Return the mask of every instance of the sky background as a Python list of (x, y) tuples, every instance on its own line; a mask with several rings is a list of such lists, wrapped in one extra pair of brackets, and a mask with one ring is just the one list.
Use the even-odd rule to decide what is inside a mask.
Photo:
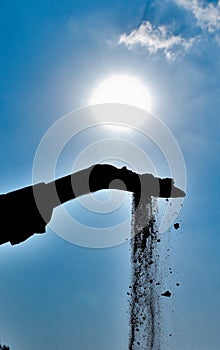
[[(14, 1), (0, 1), (0, 125), (1, 141), (0, 164), (0, 192), (5, 193), (31, 184), (33, 161), (39, 142), (49, 127), (62, 116), (78, 108), (88, 105), (92, 94), (99, 83), (114, 75), (123, 74), (135, 77), (144, 83), (152, 96), (152, 114), (157, 116), (169, 127), (180, 146), (185, 159), (187, 174), (187, 195), (179, 218), (180, 228), (177, 232), (172, 228), (161, 237), (162, 250), (170, 249), (169, 257), (161, 262), (161, 277), (165, 289), (169, 288), (173, 293), (173, 298), (162, 300), (164, 330), (161, 349), (182, 350), (189, 349), (218, 350), (220, 346), (219, 336), (220, 328), (220, 260), (219, 211), (218, 204), (220, 168), (219, 164), (220, 44), (220, 4), (216, 1), (183, 0), (145, 1), (83, 1), (59, 0)], [(129, 285), (129, 242), (114, 247), (102, 249), (90, 249), (70, 244), (48, 229), (44, 236), (36, 235), (16, 247), (6, 244), (0, 247), (0, 340), (14, 350), (61, 349), (96, 350), (127, 349), (128, 333), (128, 305), (126, 293)], [(98, 226), (101, 218), (95, 217), (93, 224)], [(169, 266), (173, 268), (173, 275), (169, 275)], [(176, 282), (180, 283), (180, 287), (174, 287)], [(10, 221), (6, 227), (10, 232)]]

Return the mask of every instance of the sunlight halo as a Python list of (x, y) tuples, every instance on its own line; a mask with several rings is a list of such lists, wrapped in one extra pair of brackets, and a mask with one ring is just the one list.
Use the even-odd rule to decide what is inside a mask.
[(130, 105), (137, 107), (150, 113), (152, 105), (152, 99), (146, 86), (138, 79), (134, 77), (126, 75), (115, 75), (105, 80), (98, 85), (94, 91), (91, 98), (90, 103), (92, 105), (106, 103), (118, 103)]

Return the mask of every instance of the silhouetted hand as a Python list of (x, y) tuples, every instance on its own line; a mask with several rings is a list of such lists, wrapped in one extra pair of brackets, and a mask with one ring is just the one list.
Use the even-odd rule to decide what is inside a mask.
[(91, 172), (89, 180), (89, 185), (91, 192), (97, 191), (103, 189), (115, 189), (127, 191), (137, 193), (141, 193), (150, 196), (168, 198), (185, 197), (185, 192), (174, 186), (174, 179), (170, 178), (160, 179), (162, 178), (155, 177), (151, 174), (147, 173), (141, 174), (136, 173), (130, 170), (125, 167), (119, 169), (111, 165), (107, 164), (102, 164), (94, 166)]

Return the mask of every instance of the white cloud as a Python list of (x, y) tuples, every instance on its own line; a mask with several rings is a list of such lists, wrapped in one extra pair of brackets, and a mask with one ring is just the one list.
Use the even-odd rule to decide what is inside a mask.
[(198, 38), (197, 37), (188, 39), (184, 38), (180, 35), (174, 35), (168, 31), (168, 27), (164, 26), (153, 27), (151, 23), (146, 21), (141, 24), (139, 28), (133, 30), (128, 34), (124, 34), (120, 35), (118, 43), (126, 45), (129, 48), (131, 48), (137, 44), (147, 49), (149, 53), (153, 54), (159, 52), (157, 51), (163, 52), (168, 60), (172, 60), (176, 58), (181, 52), (187, 52)]
[(205, 5), (201, 1), (195, 0), (174, 0), (176, 4), (192, 12), (197, 21), (198, 26), (200, 26), (203, 30), (207, 30), (210, 33), (217, 31), (220, 29), (220, 0), (219, 0), (217, 4), (211, 3), (209, 3)]

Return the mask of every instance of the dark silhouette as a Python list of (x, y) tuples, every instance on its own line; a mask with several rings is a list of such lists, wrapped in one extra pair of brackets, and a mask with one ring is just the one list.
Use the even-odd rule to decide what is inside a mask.
[(3, 347), (0, 343), (0, 350), (9, 350), (11, 349), (7, 346), (3, 345)]
[(44, 233), (47, 225), (51, 219), (52, 213), (54, 208), (62, 204), (79, 196), (104, 189), (111, 189), (124, 190), (135, 193), (140, 197), (143, 194), (150, 196), (167, 198), (174, 197), (184, 197), (186, 193), (174, 186), (174, 180), (170, 178), (161, 179), (157, 178), (150, 174), (138, 174), (129, 170), (125, 167), (119, 169), (111, 165), (105, 164), (99, 164), (88, 168), (48, 183), (39, 183), (35, 185), (26, 187), (9, 193), (0, 195), (0, 206), (1, 216), (7, 224), (6, 228), (1, 227), (0, 240), (0, 245), (9, 242), (13, 245), (20, 243), (36, 233)]

